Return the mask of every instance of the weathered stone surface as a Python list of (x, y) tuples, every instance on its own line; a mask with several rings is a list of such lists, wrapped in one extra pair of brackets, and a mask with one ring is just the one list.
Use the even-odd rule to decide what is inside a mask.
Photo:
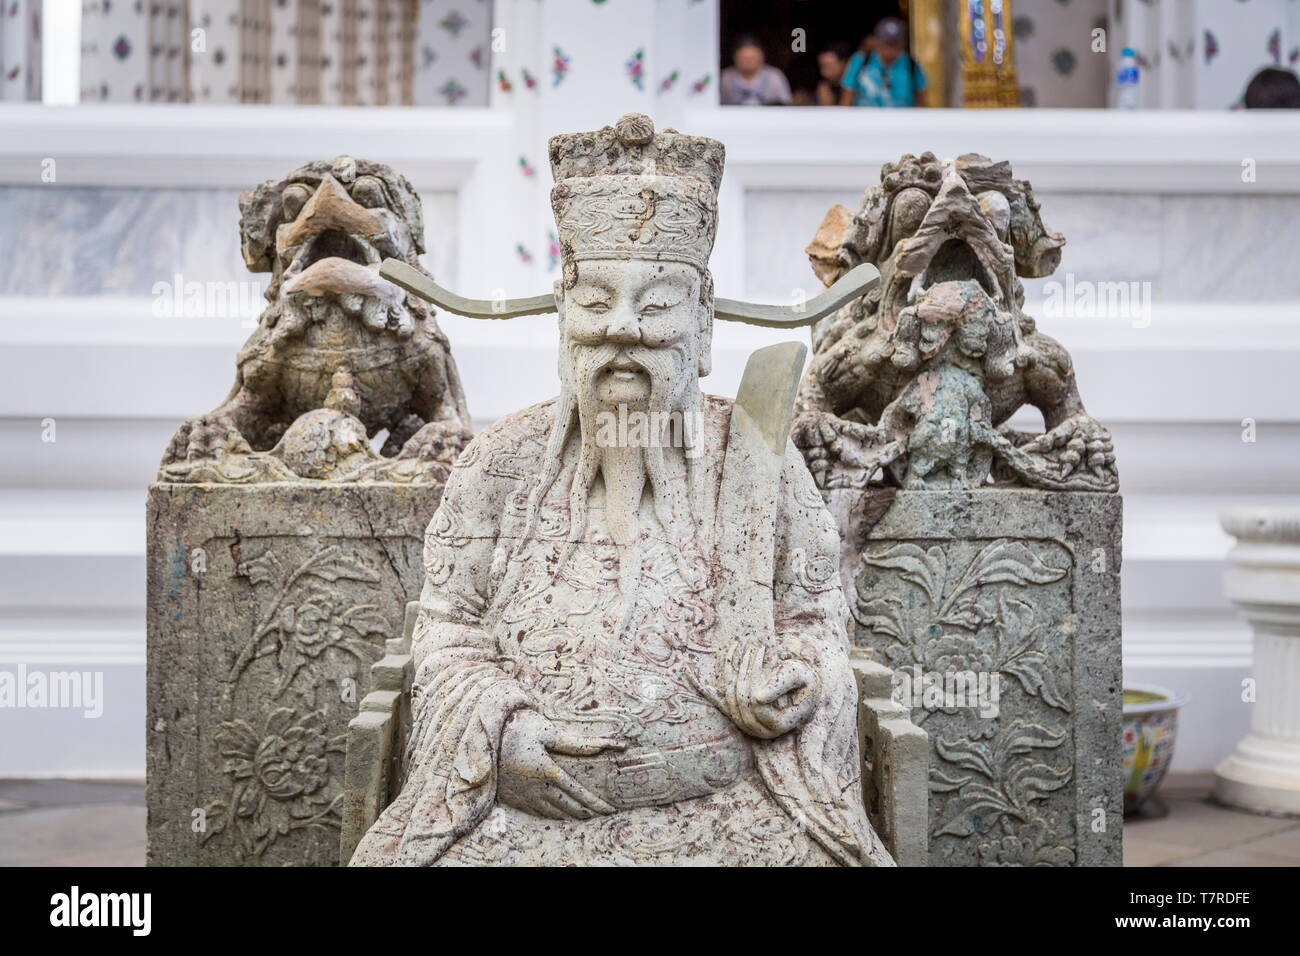
[[(877, 488), (863, 492), (846, 489), (831, 492), (831, 508), (843, 532), (841, 571), (855, 622), (853, 641), (895, 671), (894, 699), (911, 708), (912, 719), (930, 736), (930, 865), (1120, 865), (1122, 828), (1120, 575), (1122, 507), (1119, 495), (1029, 490), (917, 491)], [(957, 673), (972, 675), (964, 685), (953, 683)]]
[[(1095, 492), (1117, 491), (1118, 480), (1110, 434), (1085, 411), (1068, 352), (1023, 311), (1022, 277), (1049, 276), (1059, 263), (1064, 237), (1044, 225), (1029, 183), (1013, 178), (1010, 164), (969, 153), (947, 161), (926, 153), (883, 166), (880, 184), (868, 189), (855, 216), (833, 206), (807, 249), (815, 275), (828, 285), (864, 262), (878, 267), (882, 283), (813, 328), (814, 355), (802, 385), (793, 436), (822, 488), (864, 488), (875, 481), (909, 489), (979, 488), (992, 478), (1003, 485)], [(1042, 411), (1045, 433), (1030, 436), (1002, 427), (1025, 404)]]
[(405, 603), (420, 592), (423, 532), (441, 497), (441, 485), (294, 483), (252, 485), (154, 484), (148, 500), (148, 861), (155, 865), (328, 865), (338, 862), (345, 730), (373, 685), (372, 665), (382, 659), (387, 641), (401, 634)]
[(424, 228), (419, 198), (402, 176), (383, 164), (346, 157), (309, 163), (240, 196), (242, 251), (249, 270), (271, 273), (267, 309), (238, 356), (235, 386), (216, 410), (182, 424), (164, 455), (148, 504), (148, 747), (149, 861), (156, 864), (332, 864), (339, 855), (346, 727), (369, 690), (403, 682), (379, 661), (387, 640), (400, 635), (405, 604), (420, 591), (422, 534), (436, 508), (452, 461), (470, 438), (469, 417), (454, 361), (430, 308), (378, 276), (381, 256), (393, 256), (418, 271)]
[(929, 751), (927, 733), (911, 721), (910, 709), (893, 700), (893, 672), (885, 665), (873, 659), (870, 649), (855, 647), (849, 652), (860, 697), (859, 746), (864, 765), (864, 800), (870, 821), (900, 866), (928, 866), (928, 789)]
[(723, 150), (715, 140), (655, 131), (648, 117), (629, 114), (612, 127), (552, 139), (553, 203), (564, 264), (555, 295), (561, 330), (561, 397), (504, 418), (472, 441), (457, 461), (430, 530), (420, 614), (413, 638), (413, 725), (405, 785), (358, 845), (352, 865), (513, 863), (889, 865), (893, 861), (868, 822), (862, 800), (855, 679), (849, 661), (835, 527), (800, 455), (785, 438), (802, 348), (776, 346), (755, 355), (736, 402), (701, 394), (698, 379), (709, 371), (714, 299), (707, 263), (713, 242)]
[[(827, 285), (865, 262), (877, 266), (882, 283), (813, 328), (814, 355), (800, 391), (794, 437), (836, 517), (842, 536), (841, 570), (855, 620), (855, 644), (895, 671), (897, 697), (927, 734), (930, 757), (929, 858), (932, 865), (1120, 863), (1121, 633), (1119, 599), (1121, 512), (1115, 456), (1108, 431), (1085, 410), (1069, 354), (1023, 311), (1023, 277), (1049, 276), (1059, 264), (1064, 237), (1045, 226), (1028, 182), (1013, 178), (1010, 165), (971, 153), (947, 160), (925, 153), (886, 164), (855, 215), (833, 207), (807, 249), (815, 275)], [(1004, 425), (1024, 405), (1042, 412), (1043, 434), (1022, 434)]]
[[(450, 347), (429, 306), (379, 277), (380, 259), (389, 255), (419, 272), (424, 226), (420, 200), (404, 177), (383, 164), (341, 156), (332, 161), (315, 161), (240, 195), (241, 243), (246, 265), (252, 272), (269, 272), (268, 307), (238, 356), (235, 386), (218, 408), (184, 423), (174, 436), (160, 464), (159, 481), (194, 483), (249, 483), (298, 480), (347, 481), (444, 482), (451, 462), (471, 437), (469, 414)], [(368, 441), (384, 432), (383, 448), (376, 453)]]

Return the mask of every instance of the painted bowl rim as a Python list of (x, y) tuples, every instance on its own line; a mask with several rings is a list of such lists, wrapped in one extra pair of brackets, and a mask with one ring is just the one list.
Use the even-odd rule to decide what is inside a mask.
[(1121, 690), (1160, 695), (1162, 699), (1147, 702), (1122, 705), (1122, 712), (1125, 717), (1142, 715), (1167, 711), (1176, 711), (1187, 703), (1188, 697), (1163, 686), (1138, 682), (1124, 682)]

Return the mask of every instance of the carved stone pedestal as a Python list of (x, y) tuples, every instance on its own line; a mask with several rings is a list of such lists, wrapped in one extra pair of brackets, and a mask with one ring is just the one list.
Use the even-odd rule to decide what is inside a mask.
[(1252, 711), (1250, 732), (1237, 746), (1235, 752), (1216, 768), (1215, 798), (1221, 802), (1258, 813), (1300, 814), (1300, 641), (1300, 509), (1255, 509), (1231, 510), (1222, 516), (1223, 527), (1237, 539), (1237, 546), (1229, 553), (1225, 587), (1228, 596), (1241, 610), (1254, 630), (1254, 675), (1256, 696)]
[(441, 498), (441, 485), (281, 483), (255, 485), (153, 484), (148, 498), (148, 862), (153, 865), (328, 865), (338, 861), (345, 735), (372, 683), (371, 666), (383, 656), (386, 639), (401, 634), (405, 603), (419, 596), (423, 533)]
[(1122, 504), (1117, 494), (1028, 490), (906, 491), (885, 488), (867, 491), (833, 491), (830, 506), (844, 534), (841, 569), (855, 623), (854, 642), (895, 671), (894, 699), (911, 707), (912, 720), (928, 733), (930, 758), (929, 865), (1120, 865), (1122, 840), (1120, 575)]

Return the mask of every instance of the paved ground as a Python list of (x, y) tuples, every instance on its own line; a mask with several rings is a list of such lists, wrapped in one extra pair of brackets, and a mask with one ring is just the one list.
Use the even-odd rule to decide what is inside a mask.
[(1169, 776), (1154, 799), (1143, 806), (1137, 816), (1126, 819), (1124, 837), (1124, 861), (1126, 866), (1211, 866), (1300, 867), (1300, 818), (1267, 817), (1227, 809), (1208, 801), (1213, 777), (1207, 773)]
[(144, 866), (145, 852), (144, 784), (111, 782), (0, 780), (0, 865), (35, 866)]
[[(0, 780), (0, 865), (143, 866), (145, 817), (143, 784), (136, 783)], [(1126, 866), (1300, 866), (1300, 819), (1257, 816), (1220, 807), (1209, 801), (1210, 775), (1173, 775), (1167, 779), (1156, 800), (1125, 824), (1124, 855)]]

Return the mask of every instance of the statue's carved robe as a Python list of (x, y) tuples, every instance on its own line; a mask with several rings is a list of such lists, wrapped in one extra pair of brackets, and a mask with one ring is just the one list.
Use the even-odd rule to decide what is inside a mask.
[[(522, 544), (530, 496), (542, 472), (557, 403), (549, 402), (507, 417), (476, 437), (457, 463), (425, 540), (426, 581), (413, 640), (415, 717), (403, 790), (362, 840), (352, 864), (519, 863), (893, 864), (865, 819), (856, 733), (856, 689), (847, 660), (847, 611), (838, 578), (838, 533), (797, 451), (787, 445), (777, 496), (769, 660), (795, 655), (818, 673), (820, 701), (802, 728), (768, 741), (749, 736), (705, 696), (726, 702), (716, 663), (737, 638), (728, 629), (725, 609), (712, 603), (725, 570), (713, 552), (714, 527), (702, 528), (686, 514), (672, 524), (691, 531), (674, 544), (643, 498), (636, 540), (621, 548), (606, 534), (601, 494), (592, 495), (584, 533), (569, 542), (569, 498), (581, 440), (576, 431), (568, 439), (557, 478), (542, 503), (535, 529)], [(543, 819), (497, 801), (498, 757), (503, 727), (519, 708), (532, 708), (572, 733), (617, 737), (629, 746), (590, 757), (553, 756), (559, 766), (618, 811), (585, 821)], [(717, 516), (722, 460), (695, 458), (698, 515)], [(727, 447), (732, 402), (705, 396), (703, 448)], [(688, 486), (682, 456), (669, 454), (672, 479)]]

